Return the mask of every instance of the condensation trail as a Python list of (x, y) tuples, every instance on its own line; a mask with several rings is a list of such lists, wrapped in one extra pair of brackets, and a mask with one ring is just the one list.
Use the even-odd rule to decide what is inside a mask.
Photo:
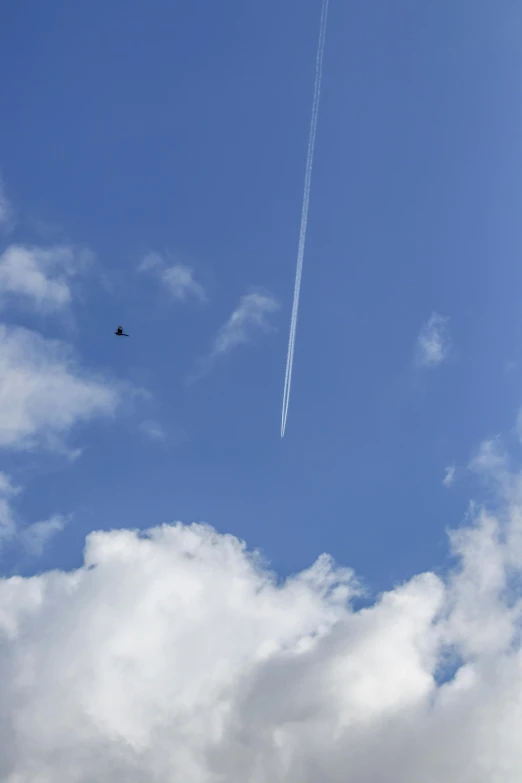
[(323, 0), (316, 65), (316, 71), (313, 106), (306, 166), (305, 182), (297, 261), (295, 284), (289, 336), (282, 409), (281, 437), (284, 437), (288, 413), (297, 322), (304, 252), (305, 247), (311, 186), (314, 152), (318, 118), (325, 43), (329, 0)]

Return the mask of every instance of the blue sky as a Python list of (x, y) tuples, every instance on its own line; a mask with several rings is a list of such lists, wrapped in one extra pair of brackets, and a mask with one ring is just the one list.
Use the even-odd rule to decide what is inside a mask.
[[(342, 783), (347, 767), (363, 783), (419, 783), (518, 783), (522, 779), (520, 694), (522, 687), (522, 412), (520, 218), (522, 9), (515, 0), (331, 1), (289, 416), (284, 440), (280, 436), (281, 408), (321, 8), (319, 0), (254, 3), (115, 0), (76, 2), (5, 0), (0, 11), (0, 616), (0, 780), (10, 783), (162, 782)], [(131, 337), (113, 335), (120, 323)]]
[[(94, 255), (88, 269), (75, 277), (70, 304), (43, 315), (15, 297), (4, 299), (3, 319), (72, 344), (82, 368), (130, 388), (113, 417), (84, 421), (64, 435), (69, 447), (85, 449), (75, 462), (43, 451), (3, 452), (4, 469), (25, 487), (16, 507), (25, 520), (72, 512), (75, 520), (45, 554), (45, 564), (69, 566), (80, 562), (84, 536), (92, 528), (145, 527), (161, 522), (204, 520), (262, 550), (280, 573), (297, 571), (324, 550), (350, 565), (380, 589), (446, 557), (445, 528), (463, 517), (471, 490), (465, 470), (450, 489), (442, 484), (447, 465), (465, 466), (482, 438), (510, 428), (519, 402), (520, 234), (518, 215), (520, 12), (515, 3), (399, 4), (331, 3), (290, 416), (286, 439), (279, 440), (278, 428), (320, 10), (318, 3), (152, 3), (110, 1), (102, 3), (6, 3), (0, 45), (2, 123), (0, 131), (2, 181), (17, 217), (2, 244), (82, 247)], [(250, 329), (248, 342), (229, 350), (201, 380), (185, 383), (245, 294), (261, 290), (280, 306), (266, 317), (272, 331)], [(434, 312), (446, 318), (452, 349), (436, 367), (419, 367), (415, 361), (416, 338)], [(158, 269), (140, 273), (137, 267), (149, 253), (161, 254), (165, 269), (182, 264), (205, 293), (176, 299)], [(146, 438), (141, 427), (155, 421), (165, 438)], [(119, 322), (132, 334), (128, 341), (112, 337)]]

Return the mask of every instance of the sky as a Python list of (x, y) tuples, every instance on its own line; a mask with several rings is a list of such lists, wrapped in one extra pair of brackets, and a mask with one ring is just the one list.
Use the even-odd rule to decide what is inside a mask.
[[(350, 767), (361, 783), (417, 783), (519, 783), (522, 773), (518, 744), (522, 720), (515, 695), (521, 687), (522, 413), (520, 217), (522, 10), (513, 0), (330, 2), (322, 88), (289, 416), (284, 440), (280, 436), (282, 398), (321, 9), (320, 0), (257, 3), (118, 0), (78, 2), (7, 0), (0, 11), (0, 541), (0, 724), (0, 783), (185, 780), (189, 783), (337, 783)], [(120, 323), (129, 337), (113, 335)]]

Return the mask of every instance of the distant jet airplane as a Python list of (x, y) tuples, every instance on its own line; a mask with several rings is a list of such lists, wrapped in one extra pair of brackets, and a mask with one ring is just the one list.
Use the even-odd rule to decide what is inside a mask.
[(123, 332), (123, 330), (122, 326), (118, 326), (116, 332), (114, 333), (118, 336), (129, 336), (129, 335)]

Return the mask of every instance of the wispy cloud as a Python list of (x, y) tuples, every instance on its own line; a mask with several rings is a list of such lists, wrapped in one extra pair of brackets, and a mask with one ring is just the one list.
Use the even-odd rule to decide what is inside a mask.
[(498, 477), (502, 475), (506, 475), (509, 471), (508, 462), (508, 456), (505, 450), (501, 436), (497, 436), (486, 440), (481, 443), (479, 448), (469, 464), (469, 468), (474, 471), (491, 476)]
[(0, 178), (0, 230), (6, 232), (10, 231), (14, 223), (14, 210), (12, 205), (7, 197), (3, 182)]
[(501, 490), (506, 497), (511, 493), (516, 491), (516, 487), (512, 486), (513, 475), (510, 469), (510, 459), (501, 435), (497, 436), (484, 441), (480, 446), (476, 453), (470, 461), (468, 468), (472, 471), (481, 476), (488, 482)]
[(225, 324), (221, 327), (216, 338), (213, 350), (213, 356), (227, 353), (233, 348), (252, 339), (253, 334), (257, 331), (267, 332), (273, 330), (268, 317), (279, 308), (279, 304), (269, 295), (262, 293), (251, 293), (242, 297), (238, 306)]
[(46, 312), (62, 309), (70, 304), (72, 296), (70, 286), (71, 278), (90, 261), (90, 254), (84, 250), (77, 250), (69, 246), (56, 246), (48, 248), (23, 245), (10, 245), (0, 256), (0, 305), (9, 297), (20, 297), (30, 301), (36, 308)]
[(454, 483), (455, 479), (456, 471), (456, 467), (454, 465), (446, 466), (445, 473), (443, 480), (443, 486), (450, 487)]
[(273, 327), (270, 322), (270, 316), (279, 309), (279, 304), (271, 295), (261, 292), (252, 292), (242, 297), (237, 307), (226, 322), (220, 328), (216, 337), (210, 354), (199, 361), (197, 372), (187, 380), (191, 382), (207, 374), (216, 360), (238, 346), (250, 342), (258, 332), (265, 333), (273, 331)]
[(192, 268), (182, 264), (167, 265), (163, 257), (157, 253), (149, 253), (143, 260), (137, 269), (142, 272), (151, 272), (156, 275), (174, 299), (181, 301), (186, 299), (191, 296), (203, 302), (207, 300), (206, 292), (202, 286), (194, 280), (194, 271)]
[(37, 333), (26, 329), (0, 324), (0, 447), (24, 449), (42, 446), (49, 448), (59, 448), (63, 438), (76, 423), (98, 416), (112, 416), (120, 401), (120, 389), (104, 379), (91, 376), (79, 367), (73, 357), (70, 347), (58, 341), (47, 340)]
[(27, 554), (33, 557), (38, 557), (42, 555), (46, 545), (53, 537), (63, 530), (73, 515), (56, 514), (46, 520), (31, 524), (23, 529), (19, 515), (15, 511), (13, 500), (19, 495), (22, 490), (21, 486), (16, 486), (10, 476), (4, 472), (0, 472), (0, 548), (7, 542), (19, 544)]
[(14, 485), (10, 476), (4, 472), (0, 472), (0, 543), (14, 534), (16, 526), (12, 506), (12, 499), (20, 492), (20, 488)]
[(516, 420), (515, 431), (516, 434), (520, 442), (522, 443), (522, 407), (518, 412)]
[(448, 326), (449, 318), (433, 313), (429, 320), (423, 325), (417, 339), (416, 350), (416, 361), (419, 366), (429, 367), (433, 367), (438, 365), (448, 358), (451, 347), (451, 340)]
[(145, 436), (154, 441), (161, 441), (165, 439), (165, 433), (163, 427), (157, 421), (153, 420), (144, 420), (140, 425), (140, 429)]
[(58, 533), (62, 532), (71, 519), (71, 516), (56, 514), (46, 520), (37, 522), (30, 525), (20, 533), (20, 539), (27, 552), (34, 557), (41, 557), (46, 546)]

